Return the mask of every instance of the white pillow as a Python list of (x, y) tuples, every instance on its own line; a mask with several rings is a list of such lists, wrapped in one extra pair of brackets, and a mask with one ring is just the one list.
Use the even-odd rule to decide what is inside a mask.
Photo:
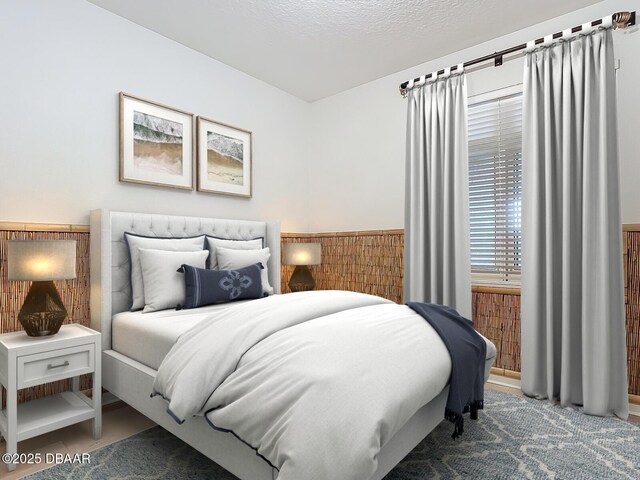
[(132, 296), (132, 301), (131, 310), (138, 310), (144, 307), (145, 303), (145, 299), (141, 267), (138, 250), (141, 248), (172, 251), (204, 251), (204, 234), (196, 237), (180, 238), (165, 238), (147, 237), (125, 232), (124, 237), (129, 248), (130, 262), (130, 276)]
[(274, 293), (273, 289), (270, 285), (268, 279), (268, 271), (267, 264), (270, 257), (270, 252), (269, 248), (265, 248), (258, 250), (240, 250), (216, 247), (217, 262), (219, 270), (232, 270), (246, 267), (260, 262), (264, 267), (261, 272), (261, 277), (263, 292), (270, 295)]
[(208, 249), (210, 253), (209, 262), (209, 268), (213, 270), (218, 270), (218, 266), (216, 250), (217, 247), (239, 250), (259, 250), (263, 248), (263, 238), (259, 238), (248, 240), (239, 240), (225, 239), (207, 236), (206, 239)]
[(184, 252), (148, 249), (139, 248), (139, 253), (145, 296), (145, 302), (143, 313), (151, 312), (175, 307), (179, 304), (184, 304), (186, 296), (184, 274), (176, 272), (184, 264), (199, 268), (205, 268), (206, 260), (210, 252), (206, 250)]

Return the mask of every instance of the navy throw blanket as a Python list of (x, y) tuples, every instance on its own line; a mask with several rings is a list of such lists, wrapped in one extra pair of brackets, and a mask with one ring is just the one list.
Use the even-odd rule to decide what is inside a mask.
[(478, 333), (474, 330), (472, 321), (462, 317), (455, 309), (442, 305), (411, 302), (406, 304), (423, 317), (436, 331), (442, 339), (451, 356), (452, 370), (449, 385), (450, 387), (445, 412), (445, 418), (454, 424), (453, 440), (463, 433), (464, 422), (463, 414), (471, 411), (475, 412), (483, 408), (484, 386), (484, 376), (486, 352), (486, 343)]

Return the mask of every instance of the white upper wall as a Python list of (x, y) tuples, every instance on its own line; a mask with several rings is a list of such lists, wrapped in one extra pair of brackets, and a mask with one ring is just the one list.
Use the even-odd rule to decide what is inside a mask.
[[(0, 53), (3, 69), (0, 79), (0, 217), (0, 221), (60, 223), (87, 223), (89, 209), (103, 207), (118, 210), (281, 221), (285, 231), (324, 231), (398, 228), (403, 226), (406, 101), (398, 95), (398, 84), (408, 79), (621, 10), (640, 10), (640, 0), (627, 1), (609, 0), (510, 35), (377, 80), (313, 104), (309, 104), (223, 64), (82, 0), (0, 0)], [(245, 199), (118, 182), (118, 95), (120, 90), (253, 131), (254, 179), (253, 199)], [(618, 73), (623, 222), (640, 224), (640, 191), (638, 187), (640, 118), (636, 111), (640, 101), (640, 32), (636, 29), (615, 32), (615, 49), (622, 66)], [(522, 58), (496, 68), (490, 66), (467, 75), (470, 95), (522, 82)]]
[[(102, 207), (118, 210), (244, 219), (281, 220), (284, 230), (297, 231), (306, 229), (308, 215), (301, 200), (305, 198), (307, 131), (310, 108), (309, 104), (223, 64), (82, 0), (0, 0), (0, 57), (3, 63), (0, 80), (0, 221), (11, 221), (87, 224), (90, 209)], [(118, 94), (120, 90), (253, 131), (253, 198), (247, 199), (122, 183), (118, 181), (119, 144), (118, 127)]]
[[(623, 10), (640, 10), (640, 0), (628, 1), (608, 0), (520, 31), (357, 87), (312, 104), (311, 129), (309, 156), (309, 194), (313, 200), (309, 208), (309, 231), (330, 231), (402, 228), (404, 220), (404, 182), (406, 101), (399, 96), (398, 87), (403, 81), (497, 51)], [(640, 130), (640, 32), (638, 27), (614, 33), (614, 48), (622, 68), (618, 70), (619, 122), (622, 209), (624, 223), (640, 223), (640, 150), (639, 146)], [(473, 95), (522, 82), (523, 58), (518, 54), (516, 59), (507, 62), (501, 67), (489, 66), (468, 74), (468, 94)]]

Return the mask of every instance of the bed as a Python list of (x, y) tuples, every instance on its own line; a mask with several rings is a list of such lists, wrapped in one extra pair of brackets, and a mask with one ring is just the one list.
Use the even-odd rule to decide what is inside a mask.
[[(239, 302), (179, 311), (169, 310), (147, 314), (128, 311), (131, 301), (128, 249), (124, 239), (125, 231), (148, 236), (179, 238), (203, 234), (234, 240), (245, 240), (261, 237), (272, 252), (268, 264), (269, 283), (273, 286), (276, 294), (280, 294), (280, 224), (275, 223), (116, 212), (102, 209), (91, 211), (91, 326), (102, 333), (103, 363), (103, 387), (193, 447), (242, 480), (275, 480), (278, 471), (236, 436), (212, 429), (204, 416), (196, 416), (179, 425), (167, 412), (167, 404), (161, 397), (150, 398), (160, 365), (178, 339), (207, 316), (227, 311), (238, 306)], [(429, 433), (442, 421), (448, 390), (446, 386), (430, 402), (420, 408), (384, 445), (377, 456), (377, 469), (368, 479), (381, 479)], [(487, 377), (495, 355), (495, 348), (489, 341), (485, 369)]]

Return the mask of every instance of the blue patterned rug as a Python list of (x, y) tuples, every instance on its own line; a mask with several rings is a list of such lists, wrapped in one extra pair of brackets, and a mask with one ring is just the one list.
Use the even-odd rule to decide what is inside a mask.
[[(445, 421), (406, 457), (384, 480), (467, 479), (565, 479), (569, 480), (640, 479), (640, 427), (617, 419), (592, 417), (545, 402), (487, 390), (485, 396), (485, 408), (477, 422), (466, 420), (464, 437), (455, 441), (450, 438), (452, 425)], [(126, 480), (161, 479), (230, 480), (237, 479), (160, 427), (155, 427), (137, 435), (93, 451), (90, 465), (59, 465), (26, 477), (31, 480), (72, 479), (102, 480), (116, 478)]]

